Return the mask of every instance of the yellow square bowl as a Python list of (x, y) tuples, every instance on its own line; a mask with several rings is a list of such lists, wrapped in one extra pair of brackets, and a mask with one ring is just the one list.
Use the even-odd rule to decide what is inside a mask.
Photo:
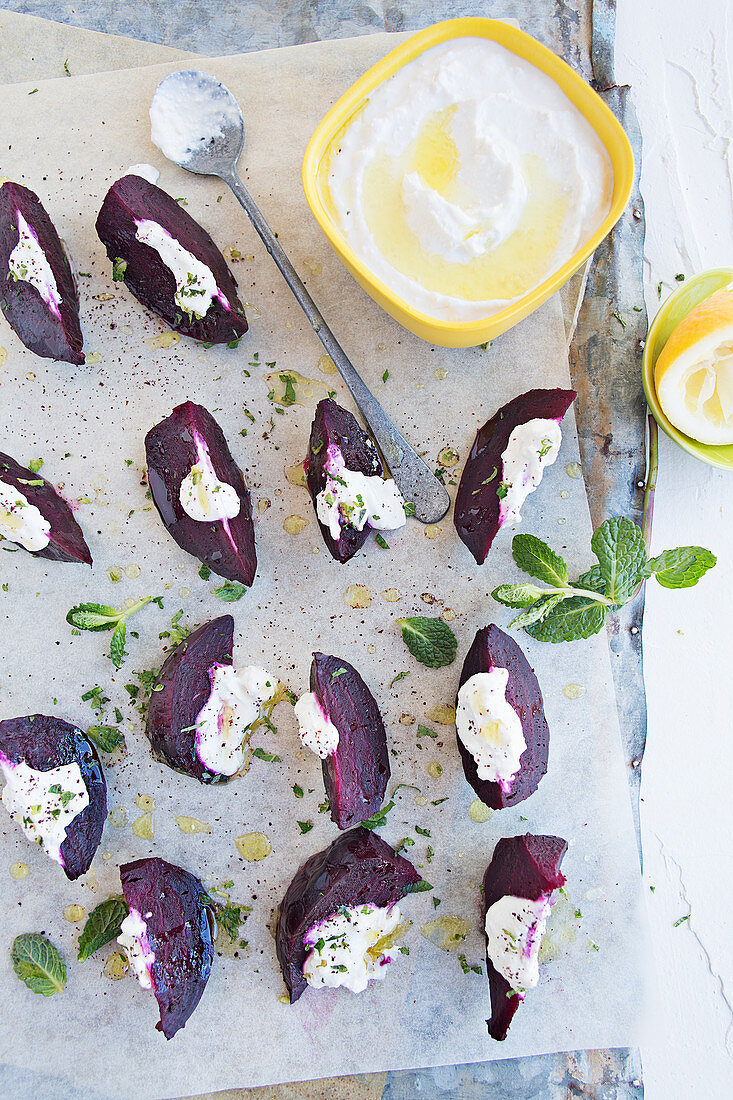
[[(587, 259), (619, 219), (630, 197), (634, 173), (633, 155), (628, 139), (614, 115), (589, 85), (560, 58), (528, 34), (502, 21), (472, 17), (439, 22), (405, 41), (357, 80), (322, 119), (312, 136), (305, 153), (302, 172), (305, 195), (315, 217), (337, 255), (364, 290), (394, 319), (424, 340), (446, 347), (467, 347), (485, 343), (517, 324), (561, 288)], [(482, 319), (463, 322), (439, 320), (416, 310), (378, 279), (353, 251), (329, 211), (327, 169), (331, 149), (376, 88), (409, 62), (436, 45), (461, 37), (480, 37), (492, 40), (540, 69), (558, 85), (597, 133), (609, 157), (614, 175), (610, 210), (599, 227), (563, 266), (556, 270), (538, 286), (502, 310)]]

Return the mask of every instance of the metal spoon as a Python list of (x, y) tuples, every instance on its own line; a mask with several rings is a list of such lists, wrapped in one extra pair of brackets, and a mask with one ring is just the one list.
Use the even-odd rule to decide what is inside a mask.
[(236, 165), (244, 144), (244, 121), (236, 100), (223, 84), (208, 74), (193, 70), (181, 70), (167, 76), (157, 88), (151, 104), (152, 138), (167, 158), (191, 173), (217, 176), (228, 185), (244, 209), (343, 378), (370, 429), (405, 500), (414, 502), (416, 518), (425, 523), (435, 523), (446, 514), (450, 501), (447, 491), (392, 422), (349, 360), (236, 171)]

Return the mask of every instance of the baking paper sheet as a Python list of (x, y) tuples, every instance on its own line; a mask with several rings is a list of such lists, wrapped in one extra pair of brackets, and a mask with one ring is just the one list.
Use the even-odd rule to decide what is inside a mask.
[[(90, 876), (73, 885), (4, 818), (0, 875), (7, 904), (0, 948), (2, 1057), (122, 1097), (162, 1096), (336, 1074), (500, 1058), (565, 1049), (630, 1045), (639, 1037), (645, 946), (638, 868), (605, 637), (557, 647), (518, 637), (540, 679), (552, 735), (549, 772), (531, 799), (478, 825), (467, 816), (473, 793), (462, 776), (453, 729), (428, 717), (435, 704), (453, 704), (463, 656), (479, 626), (511, 617), (487, 595), (497, 583), (515, 578), (509, 531), (500, 532), (486, 567), (478, 569), (446, 517), (435, 534), (414, 521), (389, 537), (389, 552), (372, 543), (345, 568), (326, 554), (306, 491), (286, 481), (284, 470), (304, 457), (312, 410), (298, 406), (274, 413), (264, 375), (291, 369), (322, 382), (350, 405), (338, 376), (320, 373), (322, 349), (239, 208), (218, 182), (189, 176), (165, 162), (148, 140), (147, 105), (165, 67), (46, 82), (4, 90), (0, 173), (32, 186), (45, 202), (81, 273), (82, 315), (90, 366), (79, 368), (39, 360), (2, 328), (4, 447), (22, 461), (43, 457), (43, 473), (74, 500), (95, 560), (94, 570), (1, 552), (2, 716), (45, 711), (86, 726), (97, 720), (80, 695), (97, 683), (126, 716), (127, 756), (107, 768), (110, 807), (126, 807), (128, 825), (106, 829)], [(273, 913), (298, 865), (336, 838), (336, 827), (317, 808), (323, 797), (319, 760), (300, 747), (291, 709), (282, 704), (273, 715), (279, 733), (259, 732), (253, 743), (282, 757), (280, 765), (255, 759), (248, 774), (224, 787), (206, 788), (151, 761), (138, 718), (125, 702), (134, 670), (159, 667), (166, 642), (157, 638), (180, 607), (189, 626), (228, 611), (235, 615), (235, 662), (263, 664), (299, 694), (306, 689), (312, 649), (343, 655), (362, 672), (382, 707), (392, 748), (393, 784), (405, 783), (381, 833), (392, 844), (410, 835), (409, 854), (435, 890), (406, 898), (402, 912), (415, 923), (388, 979), (357, 997), (344, 990), (309, 992), (294, 1006), (281, 1003), (284, 988), (273, 952)], [(206, 62), (238, 97), (247, 121), (244, 178), (353, 360), (407, 435), (434, 460), (446, 445), (459, 453), (458, 475), (477, 428), (504, 401), (530, 386), (569, 385), (562, 317), (557, 297), (486, 350), (451, 351), (426, 345), (391, 321), (352, 281), (332, 254), (307, 210), (299, 180), (301, 156), (312, 128), (341, 91), (392, 43), (376, 36)], [(244, 958), (216, 960), (204, 998), (183, 1032), (168, 1044), (154, 1029), (157, 1005), (130, 977), (115, 984), (101, 974), (112, 944), (81, 966), (73, 962), (79, 929), (61, 916), (68, 903), (92, 907), (119, 887), (118, 864), (149, 854), (161, 855), (200, 874), (209, 886), (232, 880), (231, 898), (252, 905)], [(127, 166), (145, 159), (162, 169), (161, 185), (180, 198), (220, 243), (242, 254), (234, 269), (252, 326), (237, 351), (206, 349), (182, 339), (167, 347), (166, 329), (116, 283), (92, 225), (106, 188)], [(202, 402), (217, 416), (253, 490), (260, 566), (254, 588), (238, 603), (224, 605), (165, 532), (141, 485), (145, 430), (186, 397)], [(479, 884), (497, 838), (529, 830), (556, 833), (571, 841), (564, 865), (568, 892), (552, 912), (552, 958), (501, 1045), (486, 1036), (487, 983), (419, 935), (421, 923), (447, 913), (469, 920), (473, 930), (461, 948), (470, 965), (482, 962)], [(548, 539), (579, 573), (587, 567), (591, 529), (582, 479), (567, 474), (579, 457), (572, 419), (566, 419), (562, 455), (526, 506), (524, 528)], [(163, 593), (166, 609), (146, 608), (132, 621), (128, 660), (117, 674), (106, 656), (108, 634), (72, 634), (63, 617), (71, 605), (86, 599), (109, 603)], [(7, 949), (17, 933), (35, 929), (47, 932), (66, 957), (70, 978), (64, 994), (47, 1000), (32, 996), (11, 974)], [(418, 666), (401, 641), (396, 617), (439, 612), (449, 616), (460, 646), (455, 665), (436, 671)], [(233, 838), (251, 830), (267, 834), (273, 852), (261, 863), (243, 863)], [(155, 798), (155, 839), (147, 843), (131, 833), (138, 793)], [(211, 824), (212, 834), (185, 836), (175, 824), (180, 813)], [(344, 600), (351, 584), (369, 588), (370, 606), (354, 610)], [(29, 877), (14, 882), (4, 869), (17, 859), (30, 865)], [(309, 521), (297, 537), (282, 528), (293, 514)], [(112, 584), (106, 571), (114, 566), (134, 575)], [(438, 739), (416, 738), (418, 722), (438, 732)], [(568, 683), (585, 689), (577, 700), (564, 695)], [(296, 821), (313, 820), (314, 829), (302, 835)], [(427, 770), (434, 761), (444, 769), (436, 779)]]

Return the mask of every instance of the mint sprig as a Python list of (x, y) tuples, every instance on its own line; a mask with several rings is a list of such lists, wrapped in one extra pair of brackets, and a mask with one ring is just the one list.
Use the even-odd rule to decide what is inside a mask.
[(109, 655), (116, 669), (120, 668), (125, 656), (126, 626), (128, 618), (150, 602), (155, 602), (162, 608), (162, 597), (147, 596), (127, 607), (116, 608), (95, 603), (78, 604), (67, 613), (66, 620), (71, 626), (79, 630), (100, 631), (113, 630)]
[(77, 959), (82, 962), (90, 957), (93, 953), (119, 935), (123, 920), (128, 916), (129, 911), (128, 904), (122, 896), (112, 896), (99, 904), (89, 915), (79, 938)]
[(401, 627), (403, 640), (411, 654), (420, 662), (430, 668), (438, 668), (451, 664), (456, 657), (457, 647), (457, 640), (452, 631), (442, 619), (416, 616), (411, 618), (398, 619), (397, 623)]
[(22, 933), (14, 939), (11, 949), (11, 961), (15, 974), (32, 992), (48, 997), (65, 989), (67, 973), (65, 965), (58, 951), (46, 937), (39, 933)]
[(601, 630), (609, 612), (617, 610), (632, 598), (643, 581), (654, 575), (665, 588), (692, 587), (716, 562), (716, 557), (707, 549), (694, 546), (669, 550), (652, 559), (648, 559), (643, 533), (632, 521), (624, 517), (614, 517), (601, 524), (593, 534), (590, 546), (599, 561), (571, 584), (567, 565), (563, 558), (536, 536), (525, 534), (515, 536), (512, 547), (514, 560), (524, 572), (545, 582), (549, 588), (530, 583), (500, 585), (491, 593), (495, 600), (507, 606), (524, 609), (509, 625), (522, 628), (537, 640), (552, 642), (571, 641), (587, 638)]

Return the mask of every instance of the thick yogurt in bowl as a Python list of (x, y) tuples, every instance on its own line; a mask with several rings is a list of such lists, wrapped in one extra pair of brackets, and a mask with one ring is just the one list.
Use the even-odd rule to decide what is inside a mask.
[(528, 295), (572, 258), (604, 223), (613, 202), (613, 172), (609, 155), (594, 128), (551, 76), (489, 37), (453, 37), (423, 51), (375, 87), (333, 139), (320, 163), (319, 186), (328, 214), (356, 257), (383, 286), (412, 310), (438, 321), (462, 323), (488, 318)]

